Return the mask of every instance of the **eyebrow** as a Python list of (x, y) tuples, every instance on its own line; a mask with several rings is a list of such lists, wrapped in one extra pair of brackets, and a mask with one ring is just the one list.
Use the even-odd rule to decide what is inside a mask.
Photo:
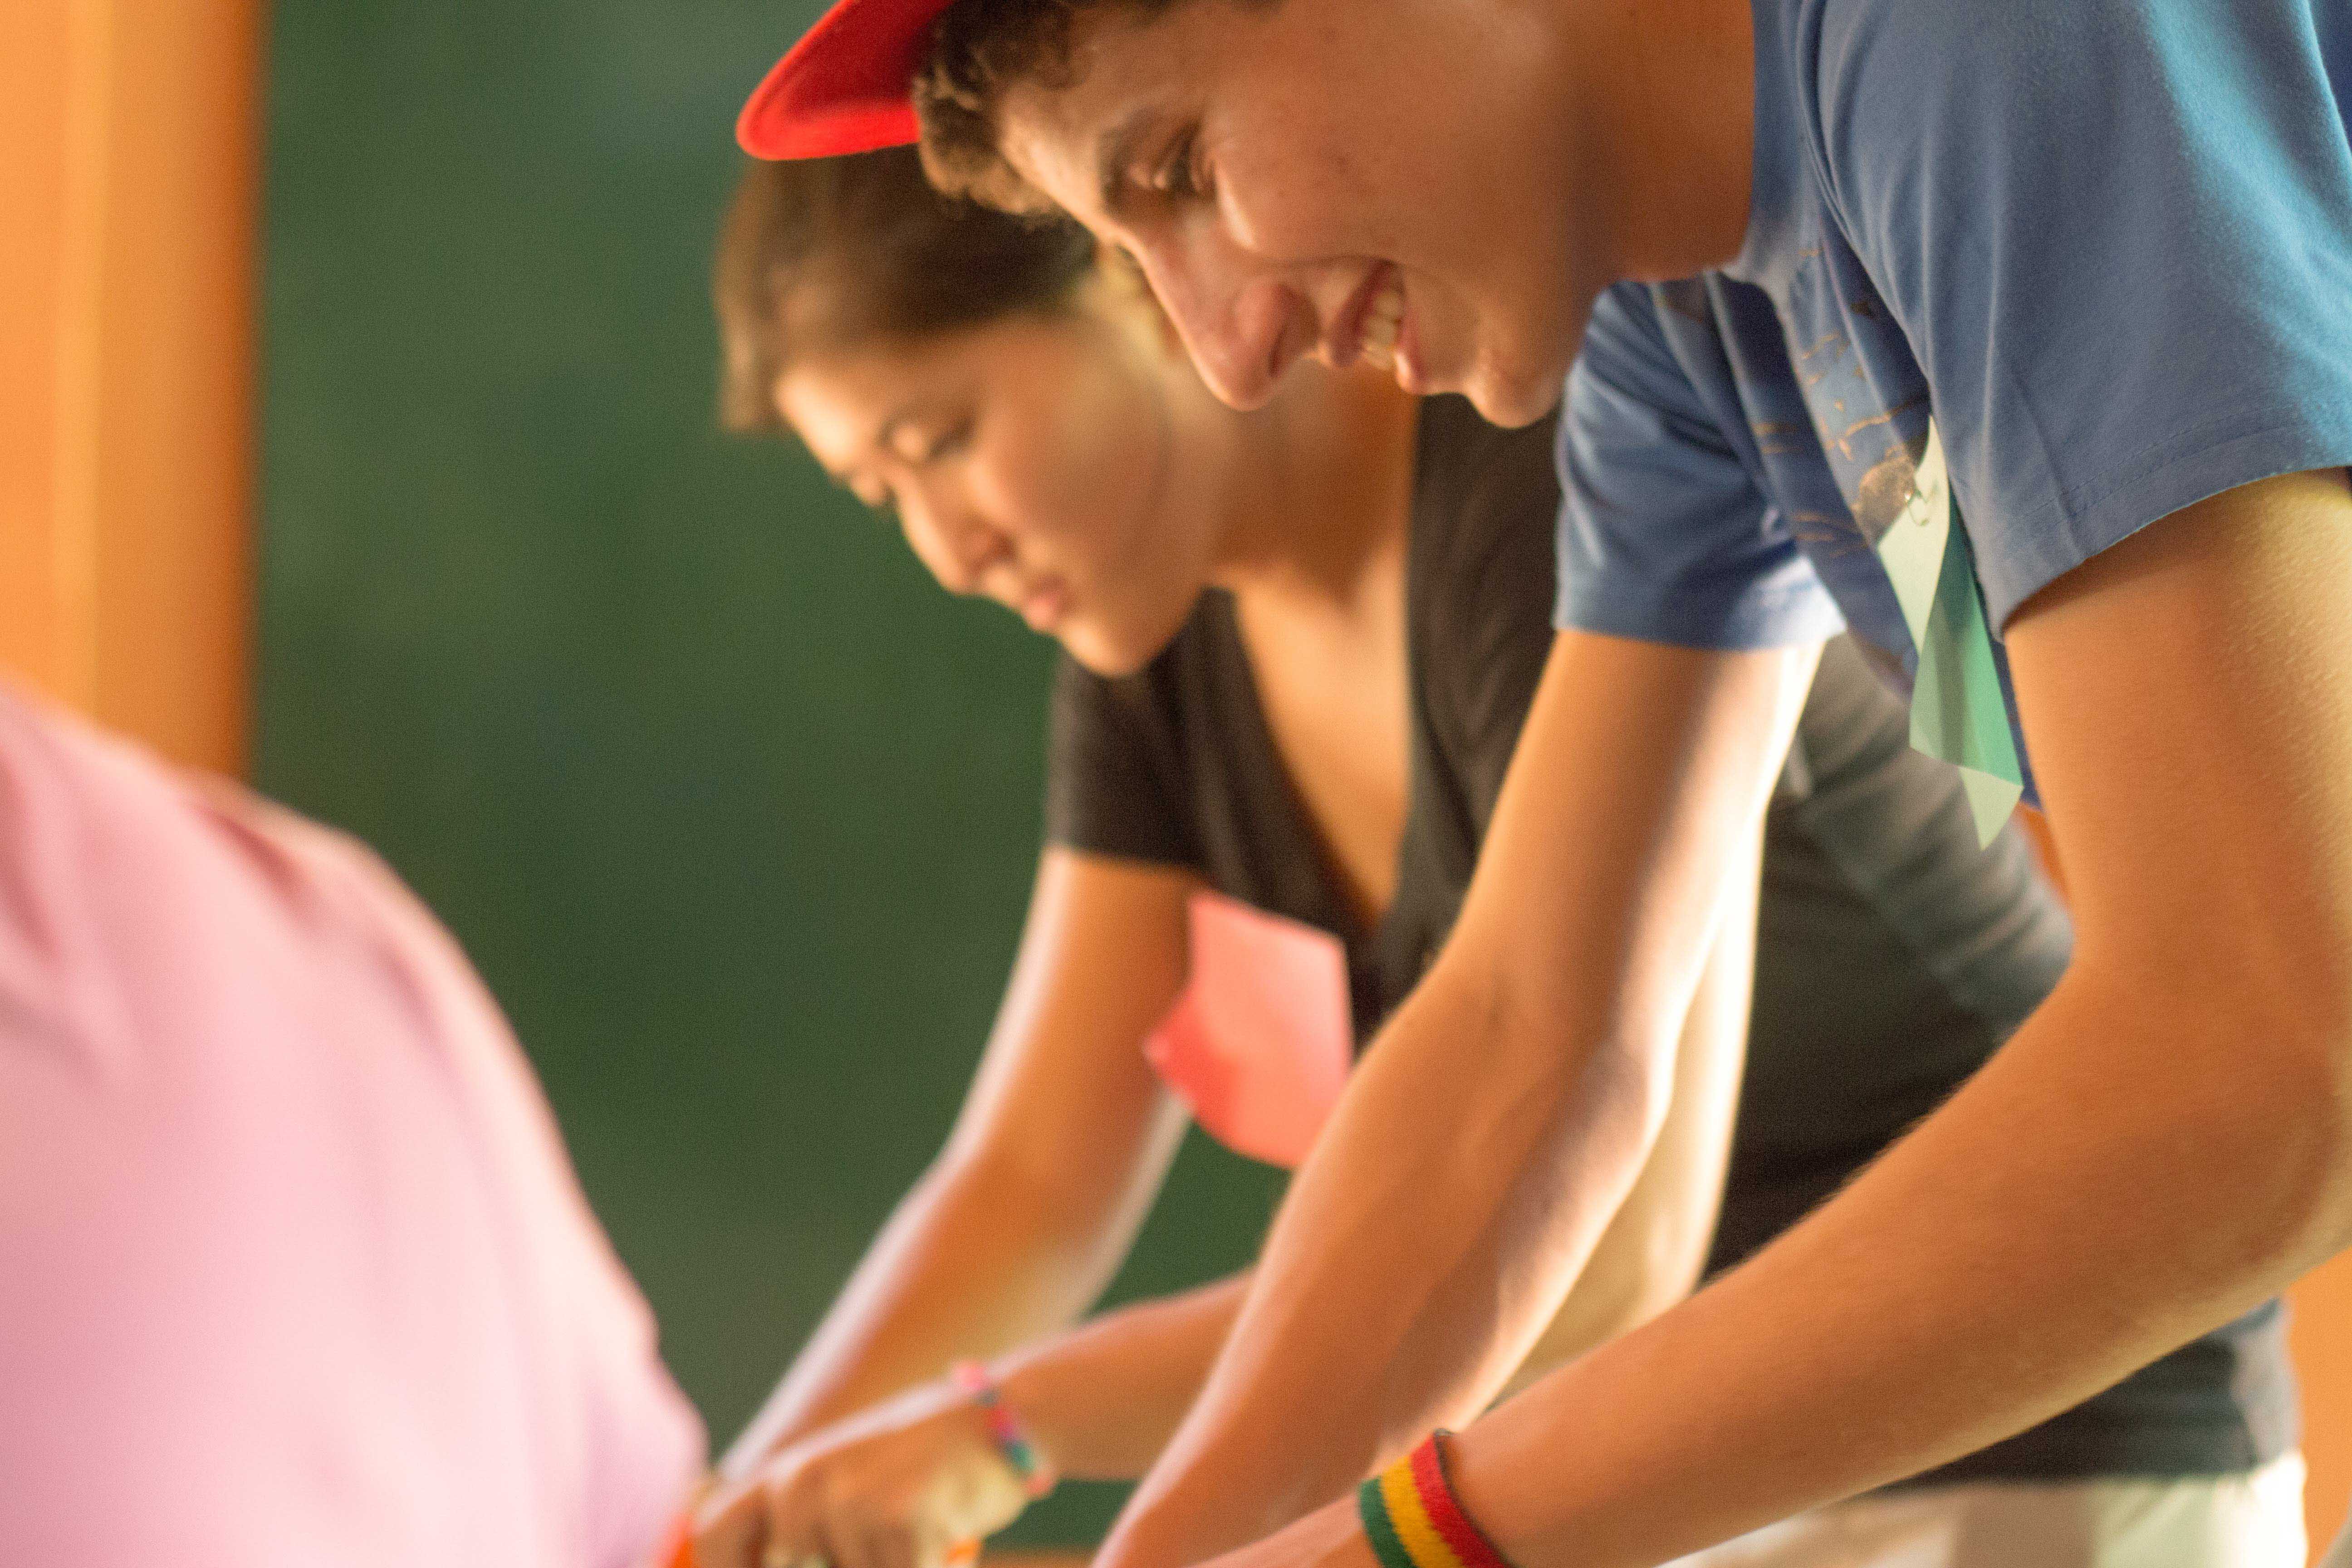
[(1159, 116), (1155, 107), (1136, 107), (1099, 135), (1096, 142), (1095, 160), (1098, 198), (1107, 216), (1120, 216), (1132, 193), (1126, 174), (1134, 163), (1146, 132)]

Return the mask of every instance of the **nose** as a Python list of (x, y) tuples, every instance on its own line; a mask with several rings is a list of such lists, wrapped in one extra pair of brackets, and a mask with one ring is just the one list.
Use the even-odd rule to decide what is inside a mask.
[(968, 508), (923, 488), (911, 488), (898, 498), (898, 507), (902, 530), (919, 560), (945, 589), (962, 597), (982, 593), (986, 572), (1010, 555), (1010, 541)]
[(1288, 366), (1311, 349), (1316, 339), (1312, 308), (1306, 297), (1277, 275), (1243, 266), (1240, 258), (1216, 253), (1210, 245), (1198, 243), (1149, 252), (1141, 258), (1147, 278), (1175, 326), (1200, 374), (1219, 399), (1244, 412), (1265, 405)]

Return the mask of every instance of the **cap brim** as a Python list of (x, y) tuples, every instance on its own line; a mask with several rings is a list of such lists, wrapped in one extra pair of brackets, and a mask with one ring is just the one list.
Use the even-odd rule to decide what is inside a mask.
[(908, 89), (928, 41), (929, 27), (951, 0), (838, 0), (772, 69), (744, 106), (737, 124), (738, 143), (754, 157), (777, 161), (824, 157), (914, 143), (919, 134)]

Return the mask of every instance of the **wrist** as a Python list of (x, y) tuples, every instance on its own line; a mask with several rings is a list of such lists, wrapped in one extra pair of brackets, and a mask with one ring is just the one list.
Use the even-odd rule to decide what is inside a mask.
[(975, 1360), (957, 1363), (950, 1374), (982, 1424), (997, 1454), (1014, 1473), (1024, 1494), (1032, 1500), (1044, 1498), (1055, 1489), (1060, 1475), (1052, 1455), (1040, 1440), (1023, 1410), (987, 1367)]
[(1408, 1455), (1361, 1484), (1357, 1492), (1357, 1513), (1370, 1550), (1381, 1568), (1514, 1568), (1464, 1507), (1451, 1482), (1445, 1444), (1450, 1434), (1439, 1429)]
[[(1363, 1530), (1359, 1525), (1347, 1531), (1318, 1558), (1317, 1568), (1380, 1568), (1379, 1561)], [(1343, 1506), (1339, 1510), (1344, 1515), (1349, 1511)]]

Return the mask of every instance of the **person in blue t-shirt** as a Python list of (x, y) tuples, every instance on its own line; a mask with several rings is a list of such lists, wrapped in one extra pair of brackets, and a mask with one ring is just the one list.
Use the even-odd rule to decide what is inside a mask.
[(1423, 1563), (1430, 1540), (1378, 1523), (1385, 1490), (1318, 1508), (1433, 1426), (1477, 1415), (1508, 1346), (1572, 1279), (1646, 1146), (1675, 1017), (1780, 755), (1819, 642), (1843, 624), (1912, 691), (1914, 742), (1958, 766), (1987, 829), (2021, 799), (2044, 805), (2078, 904), (2074, 969), (1989, 1068), (1810, 1220), (1677, 1310), (1553, 1375), (1451, 1442), (1431, 1506), (1526, 1568), (1650, 1564), (1922, 1469), (2028, 1424), (2241, 1311), (2352, 1241), (2352, 0), (842, 0), (761, 86), (740, 126), (752, 151), (807, 156), (916, 136), (937, 179), (1004, 205), (1056, 204), (1136, 257), (1218, 394), (1253, 406), (1298, 358), (1388, 364), (1410, 391), (1460, 390), (1498, 422), (1561, 410), (1560, 631), (1454, 939), (1373, 1046), (1289, 1196), (1207, 1389), (1106, 1546), (1107, 1568), (1175, 1568), (1296, 1519), (1225, 1568)]

